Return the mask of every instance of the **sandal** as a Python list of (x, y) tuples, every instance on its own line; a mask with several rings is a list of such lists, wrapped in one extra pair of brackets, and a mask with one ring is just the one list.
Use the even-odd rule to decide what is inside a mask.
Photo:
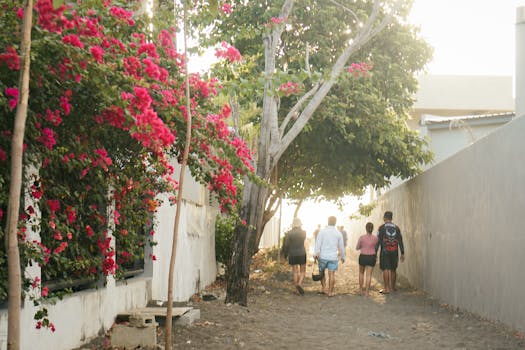
[(305, 291), (304, 290), (300, 285), (296, 285), (296, 288), (300, 295), (304, 295)]

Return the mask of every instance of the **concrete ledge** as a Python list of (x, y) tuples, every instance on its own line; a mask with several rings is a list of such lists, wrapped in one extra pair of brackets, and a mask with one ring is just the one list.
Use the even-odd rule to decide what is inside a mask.
[(191, 309), (181, 316), (174, 320), (174, 325), (179, 326), (189, 326), (193, 324), (195, 320), (201, 319), (200, 318), (200, 309)]
[(155, 347), (157, 344), (157, 330), (156, 323), (145, 327), (136, 327), (117, 324), (111, 329), (111, 346), (128, 349), (135, 349), (139, 346), (144, 347)]

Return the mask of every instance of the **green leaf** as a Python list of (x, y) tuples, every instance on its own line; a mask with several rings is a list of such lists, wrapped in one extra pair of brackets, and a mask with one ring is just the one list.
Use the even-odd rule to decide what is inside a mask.
[(55, 9), (60, 7), (60, 6), (64, 5), (65, 1), (66, 0), (53, 0), (53, 8), (55, 8)]

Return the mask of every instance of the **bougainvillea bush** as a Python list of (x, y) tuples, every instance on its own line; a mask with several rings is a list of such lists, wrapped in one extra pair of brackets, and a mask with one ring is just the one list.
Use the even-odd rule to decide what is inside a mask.
[[(108, 274), (119, 274), (121, 267), (144, 258), (144, 245), (154, 242), (154, 213), (160, 204), (157, 195), (164, 192), (176, 193), (178, 176), (168, 160), (180, 159), (185, 140), (187, 113), (192, 115), (192, 141), (188, 164), (193, 176), (216, 194), (222, 210), (227, 211), (235, 206), (239, 195), (234, 181), (251, 170), (251, 155), (244, 142), (230, 133), (227, 119), (230, 113), (228, 105), (216, 107), (212, 99), (220, 87), (214, 79), (204, 80), (197, 74), (190, 74), (191, 112), (186, 109), (184, 57), (175, 44), (176, 28), (151, 23), (136, 14), (142, 12), (139, 2), (77, 1), (54, 9), (51, 0), (39, 0), (35, 2), (31, 54), (31, 74), (28, 118), (26, 127), (24, 162), (26, 171), (19, 235), (23, 260), (33, 259), (42, 266), (42, 281), (35, 279), (26, 281), (28, 288), (36, 288), (49, 282), (83, 279), (97, 280)], [(0, 234), (4, 236), (9, 183), (10, 141), (18, 94), (20, 25), (23, 11), (11, 0), (0, 0), (0, 170)], [(7, 288), (5, 246), (0, 244), (0, 300), (5, 300)], [(42, 239), (38, 242), (33, 240), (26, 230), (31, 222)], [(48, 289), (43, 287), (41, 296), (47, 296)], [(114, 238), (116, 249), (110, 248)]]

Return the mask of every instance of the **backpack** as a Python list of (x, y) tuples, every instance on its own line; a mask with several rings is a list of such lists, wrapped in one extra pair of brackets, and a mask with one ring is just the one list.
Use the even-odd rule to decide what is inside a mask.
[(385, 230), (385, 234), (383, 239), (385, 243), (384, 246), (386, 251), (390, 253), (397, 253), (398, 249), (397, 230), (397, 228), (395, 224), (390, 223), (386, 223), (384, 226)]

